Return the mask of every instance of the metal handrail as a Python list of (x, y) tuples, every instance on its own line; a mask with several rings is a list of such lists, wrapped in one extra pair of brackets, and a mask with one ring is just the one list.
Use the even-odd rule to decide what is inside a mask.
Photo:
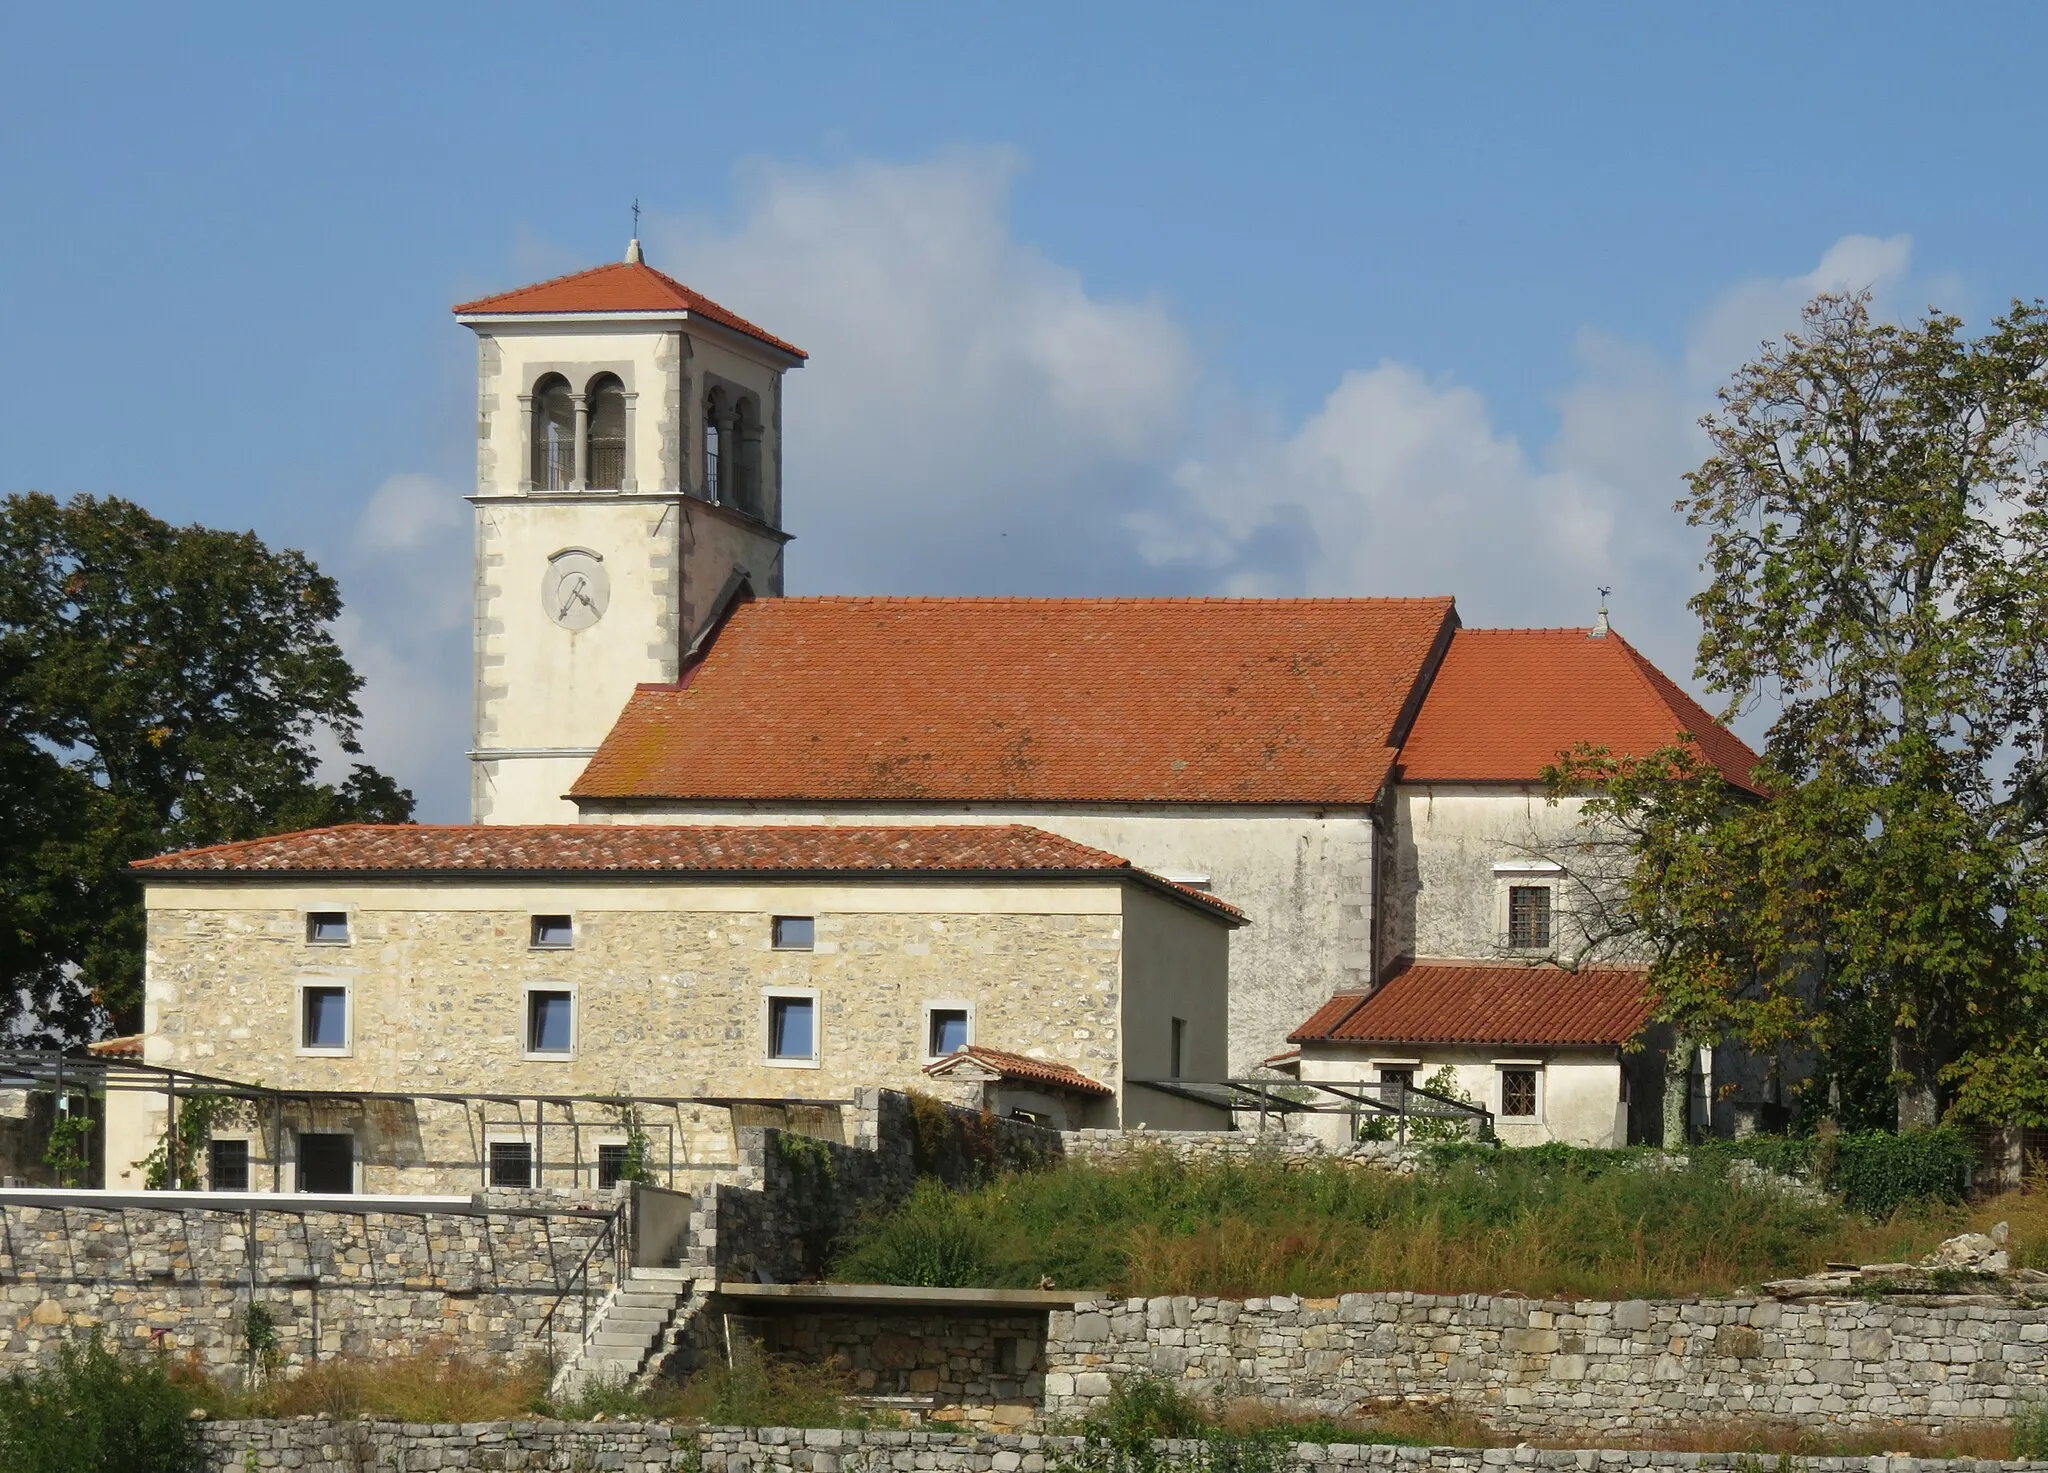
[(572, 1273), (568, 1285), (559, 1285), (558, 1294), (541, 1322), (538, 1332), (547, 1357), (551, 1383), (556, 1369), (553, 1323), (572, 1289), (579, 1289), (579, 1343), (589, 1340), (589, 1270), (599, 1250), (610, 1244), (615, 1255), (614, 1284), (623, 1280), (622, 1265), (616, 1261), (623, 1252), (625, 1207), (623, 1203), (608, 1214), (605, 1225)]

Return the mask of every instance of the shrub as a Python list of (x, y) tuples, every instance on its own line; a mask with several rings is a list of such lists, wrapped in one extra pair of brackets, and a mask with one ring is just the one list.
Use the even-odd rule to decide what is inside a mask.
[(2022, 1403), (2013, 1418), (2010, 1458), (2017, 1460), (2048, 1460), (2048, 1402)]
[(842, 1278), (923, 1287), (995, 1287), (1000, 1274), (988, 1254), (985, 1231), (973, 1216), (966, 1201), (930, 1178), (921, 1179), (910, 1197), (895, 1210), (867, 1224), (856, 1235), (855, 1246), (837, 1262), (837, 1271)]
[[(1116, 1379), (1106, 1403), (1080, 1423), (1081, 1447), (1056, 1453), (1048, 1464), (1057, 1473), (1288, 1473), (1297, 1466), (1291, 1433), (1280, 1425), (1242, 1432), (1226, 1429), (1190, 1396), (1158, 1376), (1140, 1375)], [(1159, 1440), (1173, 1440), (1183, 1445), (1170, 1453), (1159, 1446)]]
[(167, 1376), (161, 1361), (125, 1359), (108, 1350), (96, 1330), (87, 1342), (60, 1345), (53, 1366), (32, 1374), (15, 1374), (0, 1382), (0, 1473), (198, 1473), (202, 1455), (191, 1418), (195, 1399)]
[(1922, 1202), (1961, 1202), (1967, 1190), (1974, 1158), (1967, 1142), (1959, 1130), (1944, 1128), (1895, 1134), (1873, 1131), (1841, 1135), (1835, 1141), (1829, 1186), (1842, 1195), (1845, 1205), (1874, 1219), (1884, 1220), (1905, 1205)]

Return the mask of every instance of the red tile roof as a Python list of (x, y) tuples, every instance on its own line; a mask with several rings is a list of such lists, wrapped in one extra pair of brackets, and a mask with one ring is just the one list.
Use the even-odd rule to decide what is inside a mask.
[(684, 313), (712, 321), (802, 359), (808, 354), (642, 262), (615, 262), (454, 306), (457, 315), (650, 312), (655, 313)]
[(140, 1059), (144, 1057), (144, 1035), (138, 1033), (110, 1038), (87, 1045), (87, 1052), (97, 1057)]
[(1598, 639), (1579, 629), (1459, 629), (1400, 752), (1400, 778), (1412, 782), (1534, 782), (1561, 752), (1582, 741), (1606, 747), (1618, 755), (1643, 755), (1687, 733), (1730, 782), (1753, 791), (1756, 754), (1616, 633)]
[(1389, 771), (1396, 728), (1454, 615), (1451, 599), (1194, 600), (783, 598), (744, 603), (678, 685), (640, 687), (571, 793), (592, 800), (1141, 802), (1371, 804)]
[(1111, 1097), (1115, 1091), (1067, 1065), (978, 1045), (967, 1045), (955, 1053), (924, 1067), (925, 1074), (939, 1078), (946, 1077), (963, 1062), (972, 1061), (996, 1073), (1000, 1078), (1044, 1086), (1092, 1097)]
[(692, 877), (941, 874), (960, 876), (1015, 875), (1021, 878), (1126, 878), (1238, 924), (1243, 914), (1224, 901), (1137, 868), (1121, 857), (1025, 825), (835, 826), (731, 825), (345, 825), (193, 849), (138, 861), (130, 867), (149, 881), (241, 875), (267, 878), (554, 875), (576, 874)]
[(1368, 1042), (1393, 1044), (1578, 1045), (1622, 1046), (1637, 1036), (1650, 1018), (1646, 970), (1614, 967), (1566, 970), (1556, 966), (1423, 961), (1409, 964), (1368, 995), (1354, 992), (1335, 995), (1288, 1037), (1292, 1043)]

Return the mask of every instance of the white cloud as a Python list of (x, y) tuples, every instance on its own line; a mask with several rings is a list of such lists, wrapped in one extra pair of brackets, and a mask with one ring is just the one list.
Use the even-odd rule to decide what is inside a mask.
[(744, 178), (742, 218), (731, 230), (696, 221), (657, 222), (649, 231), (653, 262), (811, 351), (811, 364), (788, 376), (786, 489), (792, 587), (812, 591), (1063, 591), (1128, 575), (1128, 557), (1116, 527), (1134, 483), (1154, 478), (1171, 452), (1197, 369), (1183, 329), (1163, 302), (1105, 298), (1012, 233), (1006, 206), (1019, 159), (1008, 151), (976, 149), (909, 164), (860, 162), (830, 172), (757, 165)]
[(372, 552), (413, 552), (443, 540), (465, 522), (460, 494), (434, 476), (412, 473), (392, 475), (372, 493), (355, 527), (356, 546)]

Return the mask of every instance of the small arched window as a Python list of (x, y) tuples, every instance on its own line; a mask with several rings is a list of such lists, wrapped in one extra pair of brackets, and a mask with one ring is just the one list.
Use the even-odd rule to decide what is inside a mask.
[(728, 413), (724, 396), (720, 390), (714, 389), (706, 397), (704, 412), (704, 495), (707, 500), (718, 503), (729, 499), (729, 457), (726, 453)]
[(554, 491), (569, 490), (575, 477), (575, 412), (573, 398), (568, 381), (559, 375), (548, 375), (536, 383), (532, 397), (531, 480), (536, 489)]
[(617, 376), (607, 373), (594, 377), (587, 388), (588, 420), (587, 486), (593, 489), (621, 489), (625, 481), (627, 447), (625, 394), (622, 383)]
[(732, 465), (730, 474), (732, 503), (756, 518), (763, 515), (760, 460), (761, 426), (758, 402), (752, 395), (740, 395), (735, 402), (733, 417), (733, 442), (729, 456)]

